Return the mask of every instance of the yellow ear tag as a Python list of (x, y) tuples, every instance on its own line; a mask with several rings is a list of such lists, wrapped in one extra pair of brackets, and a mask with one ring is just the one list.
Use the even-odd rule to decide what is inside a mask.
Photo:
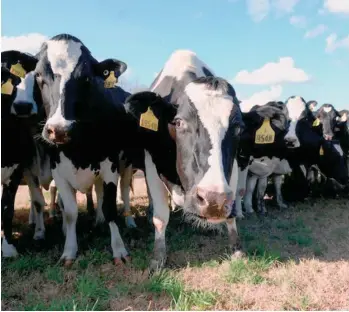
[(104, 87), (107, 88), (113, 88), (117, 82), (118, 81), (116, 77), (115, 76), (114, 71), (110, 71), (109, 75), (105, 81), (104, 82)]
[(14, 86), (13, 88), (12, 80), (13, 79), (9, 78), (6, 83), (4, 83), (1, 87), (1, 94), (10, 95), (12, 94), (13, 90)]
[(316, 127), (320, 125), (320, 121), (317, 117), (317, 120), (316, 118), (312, 125), (314, 127)]
[(270, 144), (274, 142), (275, 138), (275, 133), (270, 124), (270, 120), (269, 118), (265, 118), (261, 127), (256, 131), (255, 140), (255, 144)]
[(154, 114), (150, 107), (148, 107), (148, 109), (145, 113), (141, 114), (140, 122), (140, 126), (147, 129), (154, 131), (158, 131), (158, 120)]
[(26, 72), (20, 63), (18, 63), (16, 64), (11, 66), (10, 71), (13, 74), (21, 78), (24, 78), (26, 74)]
[(324, 155), (324, 151), (322, 146), (321, 146), (319, 151), (319, 155), (322, 156)]

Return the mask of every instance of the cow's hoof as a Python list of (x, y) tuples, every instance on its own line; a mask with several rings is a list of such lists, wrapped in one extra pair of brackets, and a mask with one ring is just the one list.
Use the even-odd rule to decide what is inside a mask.
[(35, 241), (44, 240), (45, 238), (45, 232), (38, 232), (34, 234), (33, 238)]
[(2, 245), (2, 250), (4, 259), (5, 258), (13, 258), (18, 256), (18, 253), (14, 245), (10, 244), (9, 245), (5, 239), (4, 238)]
[(159, 270), (163, 269), (164, 265), (166, 261), (165, 257), (164, 259), (158, 260), (152, 259), (149, 266), (149, 274), (147, 275), (151, 276), (155, 273), (161, 271)]
[(236, 218), (242, 220), (240, 219), (244, 219), (244, 215), (241, 213), (242, 214), (238, 214), (237, 213)]
[(233, 251), (231, 255), (231, 259), (234, 260), (242, 259), (245, 255), (246, 254), (242, 251), (240, 250), (237, 250)]
[(64, 267), (67, 268), (71, 268), (74, 262), (74, 260), (72, 259), (65, 259), (64, 262)]
[(130, 256), (127, 256), (123, 257), (115, 257), (113, 258), (114, 264), (114, 265), (119, 266), (124, 265), (131, 262), (131, 258)]

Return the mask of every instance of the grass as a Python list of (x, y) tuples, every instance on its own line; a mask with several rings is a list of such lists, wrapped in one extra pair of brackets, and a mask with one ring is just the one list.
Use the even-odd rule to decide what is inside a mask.
[(146, 203), (142, 197), (141, 201), (133, 200), (132, 205), (139, 217), (136, 221), (139, 227), (137, 232), (126, 230), (121, 219), (119, 227), (127, 248), (131, 251), (132, 261), (127, 266), (114, 267), (110, 247), (110, 236), (108, 227), (91, 229), (86, 213), (81, 209), (77, 226), (79, 250), (78, 257), (69, 270), (57, 263), (63, 249), (64, 241), (60, 223), (48, 225), (46, 229), (47, 239), (43, 245), (37, 246), (32, 243), (32, 233), (27, 224), (28, 210), (16, 210), (14, 229), (20, 233), (18, 240), (19, 257), (11, 260), (3, 258), (1, 267), (2, 279), (2, 310), (113, 310), (291, 310), (349, 310), (349, 251), (348, 236), (349, 202), (344, 200), (317, 201), (310, 207), (306, 202), (281, 212), (270, 208), (268, 217), (261, 218), (254, 216), (238, 221), (238, 228), (246, 256), (241, 259), (232, 259), (229, 254), (227, 235), (193, 228), (182, 221), (180, 213), (174, 213), (171, 217), (167, 233), (168, 259), (166, 268), (149, 278), (146, 271), (152, 254), (154, 235), (153, 228), (148, 225), (143, 213)]

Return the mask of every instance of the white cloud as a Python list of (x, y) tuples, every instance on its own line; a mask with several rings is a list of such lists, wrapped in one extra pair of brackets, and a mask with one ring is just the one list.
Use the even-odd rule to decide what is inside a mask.
[(325, 9), (332, 13), (338, 13), (349, 14), (349, 0), (325, 0), (324, 5)]
[(243, 112), (247, 112), (255, 105), (263, 105), (269, 102), (270, 101), (274, 101), (279, 100), (282, 94), (283, 89), (281, 85), (275, 85), (270, 87), (270, 89), (263, 90), (255, 93), (250, 97), (242, 100), (240, 104), (241, 109)]
[(247, 0), (247, 6), (248, 12), (252, 19), (256, 22), (258, 22), (262, 20), (268, 15), (270, 8), (270, 4), (269, 0)]
[(277, 11), (286, 13), (290, 13), (293, 12), (294, 8), (299, 1), (300, 0), (273, 0), (273, 5)]
[(327, 30), (327, 26), (323, 24), (320, 24), (314, 28), (307, 31), (304, 36), (306, 38), (314, 38), (322, 34)]
[(307, 22), (305, 17), (303, 16), (299, 16), (293, 15), (292, 17), (291, 15), (289, 22), (290, 20), (290, 24), (296, 27), (302, 28), (306, 27), (306, 22)]
[(259, 22), (265, 18), (272, 11), (279, 15), (286, 14), (293, 12), (294, 8), (299, 1), (300, 0), (246, 0), (248, 12), (251, 17), (255, 22)]
[(338, 39), (338, 38), (337, 34), (333, 33), (326, 38), (326, 52), (329, 53), (334, 52), (336, 49), (341, 48), (345, 48), (349, 49), (349, 34), (348, 36), (341, 39)]
[(306, 72), (303, 69), (297, 68), (296, 69), (294, 60), (290, 57), (281, 57), (278, 62), (273, 62), (267, 63), (260, 68), (250, 72), (243, 70), (238, 73), (233, 80), (234, 83), (244, 84), (259, 85), (268, 85), (289, 82), (297, 83), (304, 82), (308, 81), (310, 78)]
[(1, 46), (2, 51), (9, 50), (16, 50), (33, 54), (36, 54), (39, 50), (43, 42), (47, 40), (49, 38), (45, 36), (45, 35), (37, 33), (30, 33), (25, 35), (8, 37), (9, 36), (2, 36), (1, 38), (2, 48)]

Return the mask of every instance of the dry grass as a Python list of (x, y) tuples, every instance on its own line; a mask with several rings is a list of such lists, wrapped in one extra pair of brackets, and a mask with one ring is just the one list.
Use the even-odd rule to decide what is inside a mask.
[[(33, 230), (27, 227), (28, 209), (17, 209), (14, 223), (18, 236), (18, 248), (21, 254), (16, 260), (2, 260), (2, 310), (166, 310), (170, 309), (179, 310), (349, 310), (349, 204), (347, 200), (318, 201), (313, 204), (308, 203), (298, 204), (285, 212), (269, 209), (269, 215), (263, 218), (255, 217), (237, 222), (247, 256), (243, 259), (233, 260), (228, 257), (227, 237), (221, 234), (194, 229), (189, 224), (183, 224), (180, 213), (174, 213), (171, 217), (167, 235), (169, 253), (166, 271), (149, 278), (146, 271), (153, 245), (153, 230), (147, 223), (144, 212), (147, 201), (146, 196), (131, 199), (139, 230), (128, 231), (120, 220), (120, 230), (132, 255), (132, 263), (122, 268), (112, 266), (109, 244), (109, 228), (93, 229), (91, 220), (84, 213), (80, 213), (77, 229), (79, 244), (79, 254), (72, 268), (66, 270), (57, 263), (64, 243), (60, 222), (47, 226), (47, 238), (44, 244), (34, 244), (31, 239)], [(29, 203), (20, 197), (17, 203), (17, 208), (27, 208)], [(84, 205), (84, 196), (79, 195), (79, 202)]]

